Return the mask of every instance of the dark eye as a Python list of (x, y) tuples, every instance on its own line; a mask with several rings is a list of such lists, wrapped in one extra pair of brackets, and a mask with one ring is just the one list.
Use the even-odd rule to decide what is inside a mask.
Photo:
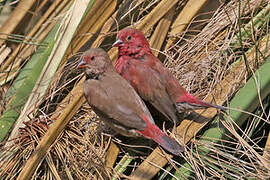
[(131, 40), (131, 36), (129, 36), (128, 35), (127, 40)]
[(93, 56), (89, 59), (92, 61), (96, 58)]

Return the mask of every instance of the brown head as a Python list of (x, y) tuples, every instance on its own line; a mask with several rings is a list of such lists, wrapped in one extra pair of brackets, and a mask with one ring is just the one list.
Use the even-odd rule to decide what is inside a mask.
[(121, 55), (121, 53), (125, 55), (128, 54), (135, 54), (142, 50), (152, 51), (150, 50), (150, 46), (148, 42), (143, 33), (136, 29), (132, 28), (126, 28), (121, 30), (120, 30), (117, 35), (117, 39), (113, 45), (113, 47), (117, 47), (119, 48), (119, 52)]
[(103, 49), (99, 48), (91, 48), (91, 49), (83, 53), (83, 54), (80, 59), (80, 61), (77, 67), (80, 68), (84, 68), (87, 78), (95, 78), (102, 74), (109, 69), (112, 69), (113, 67), (112, 63), (108, 55)]

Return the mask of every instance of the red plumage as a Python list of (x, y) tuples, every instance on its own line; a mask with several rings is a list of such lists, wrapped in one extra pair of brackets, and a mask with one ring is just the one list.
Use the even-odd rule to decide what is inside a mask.
[(198, 99), (189, 93), (181, 86), (179, 82), (159, 60), (159, 59), (152, 54), (149, 43), (141, 31), (131, 28), (127, 28), (118, 32), (117, 39), (113, 46), (118, 47), (118, 58), (115, 65), (116, 71), (128, 81), (145, 101), (150, 103), (160, 112), (171, 121), (178, 123), (178, 116), (182, 113), (191, 110), (213, 107), (224, 110), (224, 107), (208, 103)]

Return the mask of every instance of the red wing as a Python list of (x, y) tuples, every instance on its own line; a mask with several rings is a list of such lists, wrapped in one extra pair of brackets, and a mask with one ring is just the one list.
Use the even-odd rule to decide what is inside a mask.
[(158, 73), (153, 70), (145, 65), (144, 63), (139, 60), (134, 59), (136, 60), (131, 60), (127, 66), (123, 68), (122, 75), (134, 88), (138, 93), (145, 101), (149, 102), (159, 111), (166, 117), (173, 122), (178, 122), (178, 119), (176, 115), (176, 110), (175, 106), (173, 102), (170, 98), (162, 78), (160, 77)]

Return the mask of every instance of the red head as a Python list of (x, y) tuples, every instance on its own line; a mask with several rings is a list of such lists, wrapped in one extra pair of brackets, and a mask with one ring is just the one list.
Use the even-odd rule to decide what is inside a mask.
[(136, 29), (132, 28), (126, 28), (118, 32), (116, 41), (113, 45), (114, 47), (118, 47), (119, 49), (119, 54), (122, 55), (136, 54), (140, 52), (142, 50), (150, 51), (151, 53), (150, 46), (147, 40), (144, 36), (144, 34)]

